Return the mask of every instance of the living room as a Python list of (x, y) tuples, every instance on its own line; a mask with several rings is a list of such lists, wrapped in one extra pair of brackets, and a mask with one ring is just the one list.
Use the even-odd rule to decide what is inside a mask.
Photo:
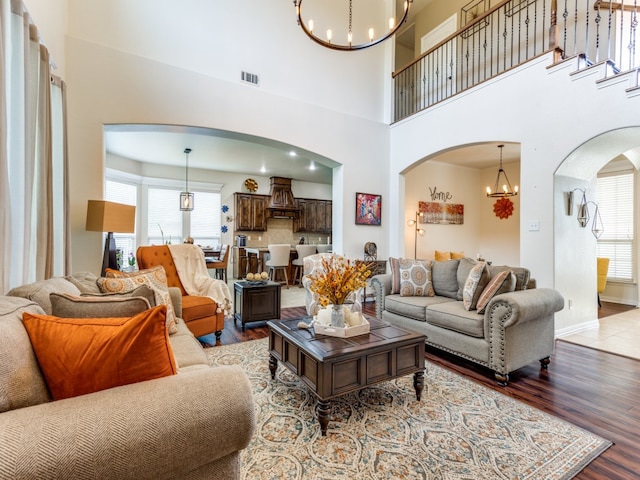
[[(593, 177), (583, 177), (567, 168), (581, 169), (577, 158), (599, 155), (600, 167), (616, 155), (637, 147), (637, 96), (629, 99), (620, 88), (598, 88), (594, 79), (572, 80), (566, 67), (551, 67), (552, 54), (544, 55), (526, 65), (405, 120), (390, 125), (392, 47), (388, 44), (349, 55), (320, 48), (302, 37), (289, 2), (267, 5), (252, 0), (233, 14), (217, 2), (186, 6), (163, 2), (105, 2), (27, 0), (26, 6), (62, 77), (67, 85), (69, 174), (69, 270), (99, 272), (103, 234), (85, 231), (87, 200), (103, 197), (105, 177), (104, 125), (120, 124), (188, 125), (244, 133), (281, 142), (315, 152), (340, 164), (333, 171), (332, 198), (334, 206), (333, 250), (359, 256), (365, 240), (377, 243), (381, 259), (396, 256), (431, 255), (436, 248), (479, 254), (494, 262), (529, 267), (540, 286), (555, 288), (573, 303), (555, 316), (558, 335), (573, 331), (597, 320), (596, 288), (595, 279), (595, 265), (583, 260), (595, 257), (595, 242), (565, 214), (565, 191), (586, 186), (591, 197)], [(463, 225), (426, 225), (427, 236), (417, 241), (405, 222), (414, 217), (419, 201), (430, 201), (430, 189), (452, 194), (452, 200), (466, 207)], [(496, 217), (482, 190), (493, 181), (499, 156), (498, 143), (519, 148), (518, 162), (504, 163), (510, 179), (520, 187), (513, 215), (503, 219)], [(484, 160), (494, 164), (470, 175), (475, 179), (461, 182), (458, 173), (469, 167), (437, 164), (438, 155), (484, 143), (495, 152)], [(355, 192), (369, 192), (383, 195), (382, 226), (376, 227), (354, 225)], [(260, 73), (260, 87), (244, 85), (236, 79), (244, 69)], [(567, 180), (556, 177), (562, 164)], [(468, 238), (480, 234), (482, 242)], [(528, 228), (533, 221), (540, 230)]]

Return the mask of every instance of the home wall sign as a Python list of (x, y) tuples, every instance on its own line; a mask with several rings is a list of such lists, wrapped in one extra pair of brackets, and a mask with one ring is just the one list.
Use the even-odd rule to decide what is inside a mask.
[(464, 220), (464, 204), (458, 204), (438, 202), (433, 202), (419, 201), (419, 206), (418, 210), (420, 214), (419, 219), (419, 223), (436, 224), (462, 225)]

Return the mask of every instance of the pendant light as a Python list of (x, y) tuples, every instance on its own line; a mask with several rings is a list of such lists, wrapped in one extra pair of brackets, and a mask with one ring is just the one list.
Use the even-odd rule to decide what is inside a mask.
[(186, 172), (185, 191), (180, 193), (180, 211), (192, 211), (194, 208), (194, 194), (189, 191), (188, 184), (189, 162), (189, 155), (191, 152), (191, 148), (185, 148), (184, 152), (186, 156)]
[(486, 193), (487, 197), (499, 198), (510, 197), (518, 195), (518, 186), (512, 187), (506, 173), (503, 168), (503, 149), (504, 145), (498, 145), (500, 152), (500, 160), (498, 173), (493, 191), (489, 185), (486, 189)]

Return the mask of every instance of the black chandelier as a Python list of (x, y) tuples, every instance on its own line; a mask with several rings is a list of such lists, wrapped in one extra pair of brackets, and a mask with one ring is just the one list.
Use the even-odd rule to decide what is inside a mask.
[(510, 197), (518, 195), (518, 186), (512, 187), (511, 184), (503, 167), (503, 159), (502, 157), (504, 145), (498, 145), (500, 152), (500, 159), (499, 168), (495, 184), (493, 190), (489, 187), (486, 188), (486, 193), (487, 197), (499, 198)]
[[(378, 44), (389, 38), (395, 34), (406, 20), (413, 0), (405, 0), (402, 15), (398, 22), (393, 16), (388, 21), (388, 30), (376, 37), (376, 31), (371, 25), (366, 32), (366, 37), (361, 33), (356, 35), (355, 44), (354, 41), (353, 18), (353, 0), (348, 0), (348, 24), (344, 43), (334, 40), (334, 31), (331, 27), (326, 29), (326, 40), (316, 35), (314, 31), (315, 26), (313, 18), (303, 19), (302, 12), (302, 0), (293, 0), (299, 25), (308, 37), (318, 44), (331, 49), (347, 51), (358, 50), (364, 49)], [(359, 38), (368, 38), (368, 41), (360, 41)], [(317, 2), (325, 0), (313, 0)]]

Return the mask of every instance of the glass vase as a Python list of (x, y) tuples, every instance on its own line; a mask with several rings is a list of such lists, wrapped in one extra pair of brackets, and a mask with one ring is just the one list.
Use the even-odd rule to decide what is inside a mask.
[(333, 304), (331, 312), (331, 326), (343, 328), (345, 327), (345, 322), (343, 305), (339, 304)]

